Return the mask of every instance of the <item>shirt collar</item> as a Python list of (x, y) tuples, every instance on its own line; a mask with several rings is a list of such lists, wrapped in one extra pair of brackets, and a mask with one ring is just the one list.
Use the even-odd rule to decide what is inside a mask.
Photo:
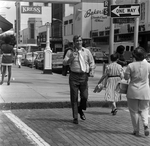
[[(76, 51), (80, 51), (78, 49), (74, 47), (75, 48), (72, 50)], [(82, 47), (81, 51), (84, 51), (84, 47)]]

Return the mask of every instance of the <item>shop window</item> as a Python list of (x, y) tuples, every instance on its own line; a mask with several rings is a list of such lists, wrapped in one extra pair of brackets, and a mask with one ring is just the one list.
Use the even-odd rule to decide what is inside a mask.
[(104, 31), (100, 31), (102, 32), (99, 32), (99, 36), (104, 36)]

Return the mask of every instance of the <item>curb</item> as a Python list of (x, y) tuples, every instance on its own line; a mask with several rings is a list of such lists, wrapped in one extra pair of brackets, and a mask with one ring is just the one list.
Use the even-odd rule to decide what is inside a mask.
[[(32, 103), (34, 102), (22, 103), (1, 103), (0, 106), (0, 110), (8, 110), (23, 109), (41, 109), (56, 108), (71, 108), (71, 105), (69, 101), (65, 101), (67, 102), (36, 102)], [(103, 101), (88, 101), (87, 103), (87, 107), (108, 107), (110, 106), (109, 102)], [(127, 101), (120, 101), (117, 103), (117, 107), (127, 107)]]

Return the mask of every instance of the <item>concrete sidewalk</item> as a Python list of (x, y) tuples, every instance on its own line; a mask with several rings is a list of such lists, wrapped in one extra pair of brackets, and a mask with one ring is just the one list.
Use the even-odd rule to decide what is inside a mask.
[[(12, 70), (12, 79), (10, 85), (11, 86), (7, 86), (7, 76), (3, 85), (0, 85), (0, 109), (18, 109), (23, 108), (21, 109), (30, 108), (53, 108), (70, 107), (70, 97), (68, 81), (68, 76), (63, 76), (60, 74), (53, 73), (52, 75), (48, 74), (43, 74), (42, 70), (37, 70), (33, 68), (26, 67), (24, 66), (20, 68), (18, 68), (18, 66), (13, 65)], [(89, 78), (89, 99), (88, 106), (92, 107), (95, 106), (107, 107), (108, 103), (104, 101), (104, 90), (100, 93), (93, 93), (93, 90), (99, 79), (102, 73), (102, 66), (98, 65), (96, 69), (95, 77), (93, 78)], [(118, 103), (118, 106), (126, 106), (126, 98), (127, 97), (123, 96), (122, 101)]]

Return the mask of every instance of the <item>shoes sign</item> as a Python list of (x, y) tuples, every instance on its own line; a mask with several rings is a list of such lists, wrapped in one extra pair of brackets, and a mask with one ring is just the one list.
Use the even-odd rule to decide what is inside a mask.
[(134, 4), (130, 5), (111, 5), (111, 17), (136, 17), (140, 16), (140, 4)]

